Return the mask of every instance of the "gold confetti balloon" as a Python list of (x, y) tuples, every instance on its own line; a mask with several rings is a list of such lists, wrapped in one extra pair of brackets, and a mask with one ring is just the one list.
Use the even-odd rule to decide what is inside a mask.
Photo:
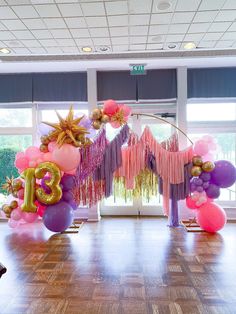
[(194, 166), (202, 166), (203, 162), (202, 157), (200, 156), (195, 156), (192, 158), (192, 162)]
[(101, 122), (98, 120), (94, 121), (93, 121), (92, 125), (94, 129), (98, 130), (98, 128), (99, 130), (101, 126)]
[(202, 172), (202, 170), (200, 166), (193, 166), (191, 170), (191, 175), (195, 177), (198, 177)]
[(10, 206), (12, 209), (16, 209), (18, 206), (18, 202), (14, 200), (14, 202), (13, 200), (10, 204)]
[(48, 146), (44, 144), (41, 144), (39, 149), (40, 149), (41, 152), (46, 153), (49, 151), (48, 148)]
[(109, 116), (105, 114), (103, 114), (101, 118), (101, 122), (104, 123), (108, 123), (109, 121)]
[(49, 140), (48, 136), (44, 135), (43, 137), (42, 135), (40, 139), (42, 144), (48, 145), (50, 142), (50, 138)]
[(213, 162), (209, 161), (205, 162), (204, 162), (202, 166), (202, 168), (205, 172), (209, 172), (213, 171), (214, 167), (215, 169), (215, 164)]
[(19, 191), (22, 187), (22, 181), (19, 179), (15, 179), (13, 182), (12, 186), (14, 191)]
[(95, 110), (94, 108), (91, 114), (92, 121), (93, 120), (97, 120), (101, 118), (102, 117), (102, 113), (100, 109), (99, 108), (95, 108)]

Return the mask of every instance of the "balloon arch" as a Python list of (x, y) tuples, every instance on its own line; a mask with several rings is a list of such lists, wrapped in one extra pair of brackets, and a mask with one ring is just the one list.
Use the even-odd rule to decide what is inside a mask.
[[(178, 225), (178, 217), (174, 214), (178, 212), (178, 200), (185, 199), (188, 208), (196, 211), (197, 221), (202, 228), (209, 232), (215, 232), (221, 229), (226, 222), (226, 215), (224, 210), (213, 201), (219, 197), (221, 188), (228, 188), (236, 182), (236, 168), (227, 160), (213, 160), (218, 148), (216, 141), (212, 136), (205, 135), (184, 151), (179, 151), (177, 138), (173, 137), (164, 143), (158, 143), (153, 136), (148, 128), (145, 129), (140, 139), (129, 129), (127, 122), (132, 110), (126, 105), (117, 104), (114, 100), (106, 100), (102, 109), (97, 108), (93, 110), (89, 118), (85, 116), (76, 117), (71, 106), (66, 118), (61, 117), (57, 112), (58, 123), (45, 122), (40, 124), (38, 129), (41, 135), (41, 143), (39, 147), (35, 146), (28, 147), (24, 152), (17, 153), (15, 159), (15, 166), (18, 170), (19, 178), (7, 177), (3, 187), (8, 193), (7, 203), (2, 206), (2, 212), (9, 221), (9, 227), (18, 228), (25, 223), (33, 223), (41, 217), (46, 228), (54, 232), (61, 232), (67, 229), (73, 222), (73, 212), (81, 204), (91, 206), (114, 192), (126, 198), (131, 195), (155, 195), (159, 187), (159, 191), (163, 196), (164, 215), (172, 216), (172, 225)], [(119, 134), (109, 143), (107, 139), (104, 124), (110, 123), (113, 128), (121, 128)], [(168, 123), (165, 119), (152, 116)], [(121, 146), (128, 141), (128, 147)], [(177, 129), (186, 135), (183, 131), (173, 125)]]

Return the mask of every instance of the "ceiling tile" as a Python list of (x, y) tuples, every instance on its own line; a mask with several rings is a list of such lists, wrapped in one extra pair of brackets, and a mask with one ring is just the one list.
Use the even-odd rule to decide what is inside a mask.
[(128, 51), (128, 45), (113, 45), (112, 48), (114, 52), (123, 52)]
[(35, 7), (37, 11), (41, 17), (59, 17), (61, 16), (59, 11), (56, 5), (52, 4), (48, 4), (43, 5), (36, 5)]
[[(57, 3), (74, 3), (72, 2), (77, 3), (78, 3), (78, 0), (53, 0)], [(83, 0), (79, 1), (82, 2), (83, 2)], [(84, 0), (85, 2), (88, 0)], [(96, 1), (96, 0), (92, 0), (95, 1)], [(98, 0), (99, 1), (101, 0)]]
[(224, 33), (207, 33), (203, 38), (204, 41), (213, 40), (219, 40), (223, 34)]
[(168, 25), (153, 25), (155, 26), (150, 26), (149, 31), (149, 35), (165, 34), (168, 32)]
[(217, 14), (217, 11), (205, 11), (201, 12), (197, 12), (195, 16), (193, 21), (195, 22), (193, 23), (205, 22), (209, 22), (213, 21), (213, 20)]
[(215, 19), (215, 21), (234, 21), (236, 17), (236, 10), (223, 10), (219, 12)]
[(86, 20), (89, 27), (107, 27), (106, 17), (86, 17)]
[(47, 30), (32, 30), (33, 35), (38, 39), (48, 39), (53, 38), (52, 34)]
[(204, 10), (219, 10), (222, 6), (224, 4), (225, 0), (213, 0), (215, 1), (209, 0), (203, 0), (200, 5), (199, 10), (199, 11)]
[(191, 24), (189, 29), (188, 31), (189, 33), (193, 33), (206, 32), (211, 24), (209, 23), (194, 23), (192, 24)]
[(163, 44), (162, 43), (158, 44), (154, 43), (156, 44), (147, 44), (147, 50), (161, 50), (163, 48)]
[(151, 17), (151, 24), (169, 24), (171, 22), (172, 14), (173, 13), (163, 13), (159, 14), (152, 14)]
[(186, 34), (185, 38), (184, 36), (184, 41), (192, 42), (192, 41), (196, 43), (197, 42), (198, 42), (203, 38), (204, 34), (205, 33), (195, 33), (193, 34)]
[(129, 43), (129, 38), (127, 37), (113, 37), (115, 38), (111, 38), (112, 44), (112, 45), (127, 44)]
[(31, 0), (6, 0), (6, 1), (9, 5), (13, 5), (26, 4), (31, 4), (30, 1)]
[(174, 14), (172, 18), (172, 21), (170, 21), (174, 24), (181, 23), (185, 22), (183, 23), (190, 23), (192, 20), (194, 16), (195, 12), (178, 12), (174, 13)]
[(11, 32), (7, 31), (1, 31), (0, 34), (0, 40), (8, 40), (15, 39), (15, 38)]
[(23, 18), (36, 18), (38, 17), (38, 13), (37, 12), (32, 5), (21, 5), (19, 6), (12, 6), (12, 8), (17, 15), (18, 17)]
[(227, 0), (223, 7), (223, 9), (236, 9), (236, 1), (234, 0)]
[(61, 18), (46, 18), (45, 17), (44, 22), (50, 30), (51, 29), (55, 29), (60, 28), (60, 29), (65, 28), (67, 27), (63, 19)]
[(214, 48), (214, 47), (216, 43), (216, 41), (201, 41), (198, 46), (198, 48)]
[(67, 3), (65, 4), (59, 4), (58, 6), (60, 10), (63, 17), (70, 17), (83, 16), (83, 14), (79, 3)]
[(171, 24), (169, 28), (169, 33), (174, 34), (185, 34), (187, 31), (189, 27), (189, 24)]
[(29, 1), (33, 4), (47, 4), (54, 3), (54, 0), (31, 0)]
[(83, 38), (90, 37), (90, 35), (88, 29), (71, 29), (70, 31), (73, 37), (76, 38), (78, 38), (85, 37)]
[(91, 39), (89, 38), (80, 38), (75, 40), (77, 45), (82, 47), (83, 46), (93, 46), (93, 43)]
[(71, 28), (86, 28), (87, 26), (84, 18), (82, 17), (77, 17), (75, 18), (65, 18), (65, 21), (68, 27)]
[(3, 0), (0, 0), (0, 5), (3, 6), (8, 4)]
[(66, 46), (70, 47), (68, 46), (72, 47), (76, 45), (74, 40), (72, 39), (57, 39), (57, 42), (59, 46)]
[(61, 48), (64, 53), (72, 54), (76, 54), (74, 53), (78, 54), (79, 53), (79, 49), (76, 47), (63, 47)]
[(128, 14), (128, 8), (127, 1), (117, 1), (113, 2), (107, 2), (105, 3), (106, 11), (107, 15), (115, 15), (124, 14)]
[(47, 52), (47, 53), (52, 54), (56, 54), (54, 55), (61, 54), (62, 54), (62, 50), (58, 47), (48, 47), (46, 48), (45, 48)]
[(86, 16), (105, 16), (106, 13), (105, 10), (103, 2), (99, 3), (93, 2), (89, 3), (82, 3), (81, 5), (83, 13)]
[(132, 14), (150, 13), (151, 11), (152, 0), (144, 0), (146, 1), (140, 0), (130, 0), (128, 1), (129, 5), (129, 13)]
[(24, 19), (22, 20), (27, 27), (32, 30), (37, 29), (46, 29), (46, 27), (42, 20), (40, 19)]
[[(163, 13), (163, 10), (160, 10), (158, 7), (159, 3), (162, 2), (164, 1), (162, 1), (158, 0), (154, 0), (153, 3), (152, 13)], [(175, 8), (177, 0), (171, 0), (169, 1), (168, 1), (170, 5), (169, 9), (166, 9), (165, 12), (173, 12)], [(164, 3), (165, 2), (166, 2), (165, 0)]]
[(13, 31), (14, 36), (18, 39), (34, 39), (34, 37), (30, 31), (26, 30), (21, 30), (17, 31)]
[(30, 48), (31, 53), (39, 55), (41, 54), (45, 54), (46, 52), (47, 51), (43, 48)]
[(15, 48), (13, 49), (15, 53), (16, 54), (20, 54), (18, 55), (22, 54), (25, 55), (26, 54), (30, 54), (30, 51), (26, 48)]
[(110, 39), (109, 37), (105, 37), (103, 38), (93, 38), (94, 45), (110, 45), (111, 43)]
[(229, 29), (228, 31), (236, 31), (236, 22), (232, 23), (232, 24)]
[(148, 26), (132, 26), (128, 29), (130, 30), (130, 35), (133, 35), (131, 36), (135, 35), (139, 36), (143, 35), (147, 35), (148, 31)]
[(130, 38), (129, 36), (129, 40), (130, 44), (137, 44), (146, 43), (147, 39), (147, 37), (145, 36), (134, 36), (136, 37), (131, 36)]
[(144, 51), (146, 47), (146, 45), (144, 44), (138, 44), (136, 45), (130, 45), (129, 48), (131, 50), (140, 51)]
[(27, 29), (25, 25), (19, 20), (3, 20), (2, 23), (10, 30), (20, 30)]
[[(3, 24), (4, 23), (6, 25), (3, 20), (2, 23), (0, 21), (0, 31), (4, 30), (8, 30), (7, 29)], [(6, 19), (6, 21), (7, 21), (7, 20)]]
[(169, 34), (171, 35), (167, 35), (166, 38), (166, 42), (179, 42), (183, 40), (184, 36), (184, 34)]
[(90, 28), (89, 30), (91, 37), (101, 37), (106, 36), (104, 37), (109, 37), (109, 33), (108, 28)]
[(112, 27), (111, 26), (110, 31), (111, 36), (127, 36), (129, 35), (129, 31), (128, 27)]
[(22, 41), (15, 40), (11, 40), (9, 41), (4, 41), (4, 45), (6, 45), (11, 48), (12, 47), (24, 47), (23, 43), (20, 42)]
[(120, 16), (108, 16), (108, 20), (109, 26), (119, 26), (120, 28), (121, 24), (123, 26), (127, 26), (128, 24), (128, 15), (122, 15)]
[[(208, 32), (225, 32), (227, 30), (231, 23), (229, 22), (218, 22), (216, 23), (212, 23), (209, 29), (208, 28)], [(236, 31), (236, 28), (235, 29)]]
[(40, 42), (42, 46), (47, 47), (56, 47), (58, 44), (56, 40), (52, 39), (42, 39), (38, 41)]
[(130, 15), (129, 18), (129, 25), (149, 25), (149, 21), (150, 17), (147, 13), (146, 15), (142, 14), (143, 15)]
[(21, 40), (22, 43), (27, 47), (41, 47), (41, 43), (40, 45), (39, 41), (35, 40)]
[(72, 37), (68, 29), (57, 29), (53, 30), (50, 30), (50, 31), (52, 34), (54, 38), (70, 38)]
[(236, 40), (236, 32), (227, 32), (222, 36), (221, 40)]
[(0, 20), (11, 19), (17, 19), (17, 17), (13, 10), (11, 8), (7, 7), (3, 7), (5, 6), (1, 7), (0, 8)]
[(232, 39), (232, 41), (228, 40), (228, 41), (221, 40), (219, 41), (218, 41), (215, 47), (218, 48), (228, 48), (232, 46), (234, 42)]
[(201, 2), (201, 0), (178, 0), (177, 2), (176, 11), (190, 11), (197, 10), (199, 5)]
[(166, 35), (159, 35), (155, 36), (148, 36), (148, 43), (163, 43), (165, 40)]

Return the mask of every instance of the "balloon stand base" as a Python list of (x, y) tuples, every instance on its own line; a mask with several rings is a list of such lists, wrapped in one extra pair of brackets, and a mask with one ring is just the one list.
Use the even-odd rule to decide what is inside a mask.
[(186, 231), (189, 232), (206, 232), (197, 224), (199, 223), (197, 223), (195, 218), (192, 219), (184, 220), (181, 221), (181, 225), (183, 225)]
[(60, 233), (63, 234), (72, 234), (79, 233), (79, 228), (80, 230), (84, 222), (82, 222), (84, 221), (74, 220), (72, 224), (69, 228), (62, 232)]

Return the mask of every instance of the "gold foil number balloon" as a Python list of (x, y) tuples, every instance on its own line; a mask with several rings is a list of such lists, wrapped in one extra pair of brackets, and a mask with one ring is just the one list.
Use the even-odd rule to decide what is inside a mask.
[(204, 162), (202, 166), (202, 168), (205, 172), (209, 172), (213, 171), (214, 167), (215, 169), (215, 164), (213, 162), (209, 161), (205, 162)]
[(49, 205), (57, 203), (60, 200), (62, 196), (62, 192), (61, 188), (59, 184), (61, 179), (60, 171), (56, 164), (55, 164), (51, 162), (45, 162), (43, 163), (38, 165), (38, 166), (35, 170), (35, 176), (37, 179), (41, 179), (47, 174), (45, 173), (49, 173), (50, 178), (49, 180), (45, 180), (45, 184), (51, 191), (50, 195), (46, 193), (42, 187), (36, 189), (36, 194), (38, 201), (43, 202), (41, 203)]
[(25, 179), (25, 185), (24, 198), (24, 202), (22, 206), (21, 205), (22, 211), (29, 212), (33, 212), (33, 213), (37, 211), (37, 207), (34, 203), (35, 199), (35, 181), (36, 183), (35, 174), (35, 169), (33, 168), (28, 168), (22, 173), (21, 177)]
[(191, 175), (197, 177), (201, 174), (202, 170), (201, 167), (197, 166), (193, 166), (191, 170)]
[(200, 157), (202, 156), (195, 156), (192, 158), (192, 162), (194, 166), (202, 166), (203, 162), (202, 158)]

